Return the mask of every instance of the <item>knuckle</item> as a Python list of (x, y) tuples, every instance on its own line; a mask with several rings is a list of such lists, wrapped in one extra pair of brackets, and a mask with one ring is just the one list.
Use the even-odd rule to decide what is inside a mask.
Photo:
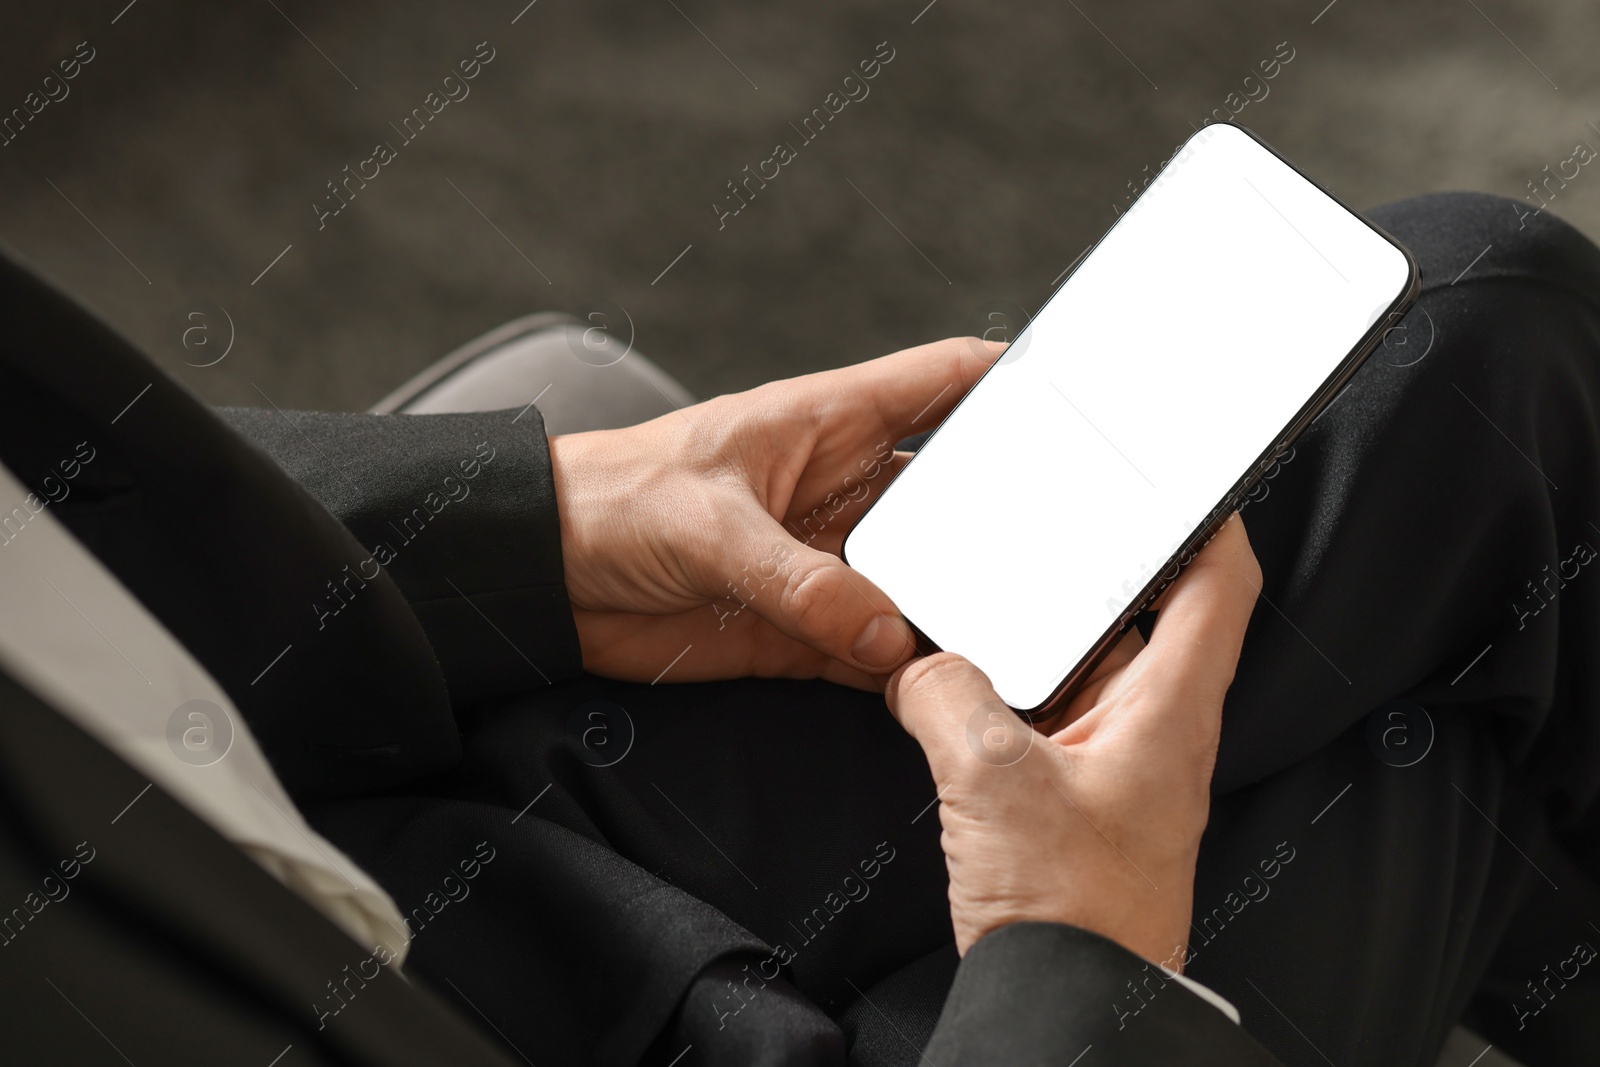
[(905, 691), (920, 695), (947, 687), (967, 679), (973, 669), (964, 659), (950, 652), (939, 652), (932, 655), (915, 660), (905, 668), (901, 684)]
[(784, 614), (797, 632), (807, 639), (817, 639), (831, 635), (838, 627), (836, 608), (844, 586), (835, 568), (825, 565), (818, 566), (792, 568), (787, 577), (781, 594)]

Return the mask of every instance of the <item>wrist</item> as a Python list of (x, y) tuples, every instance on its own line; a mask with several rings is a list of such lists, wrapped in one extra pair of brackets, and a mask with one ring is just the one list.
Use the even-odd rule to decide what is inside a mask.
[(962, 950), (994, 930), (1021, 922), (1049, 922), (1074, 927), (1104, 938), (1155, 965), (1181, 973), (1187, 960), (1194, 887), (1194, 853), (1172, 863), (1155, 863), (1141, 855), (1139, 868), (1121, 852), (1107, 849), (1093, 861), (1073, 865), (1069, 872), (1056, 867), (1053, 876), (1034, 869), (1034, 891), (1016, 896), (1006, 904), (992, 898), (987, 907), (952, 910)]
[[(1108, 888), (1087, 907), (1066, 921), (1112, 940), (1142, 958), (1176, 973), (1182, 973), (1188, 953), (1190, 926), (1193, 912), (1194, 864), (1192, 858), (1188, 862), (1175, 864), (1162, 870), (1160, 865), (1145, 864), (1145, 868), (1161, 885), (1157, 891), (1139, 874), (1137, 883), (1125, 881), (1117, 888)], [(1123, 906), (1105, 907), (1118, 899)]]
[(588, 531), (582, 458), (585, 448), (581, 433), (549, 437), (549, 449), (563, 563), (563, 576), (571, 605), (577, 609), (589, 607), (584, 578), (590, 567), (592, 537)]
[(657, 601), (656, 539), (670, 518), (655, 501), (671, 473), (651, 451), (650, 442), (630, 437), (630, 428), (563, 435), (551, 438), (549, 443), (563, 557), (564, 578), (573, 608), (595, 611), (649, 612), (674, 605)]

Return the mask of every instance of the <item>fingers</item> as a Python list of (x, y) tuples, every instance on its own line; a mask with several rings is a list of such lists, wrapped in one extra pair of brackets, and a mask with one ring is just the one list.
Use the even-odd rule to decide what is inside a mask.
[(888, 674), (914, 652), (914, 636), (888, 595), (836, 556), (797, 541), (765, 513), (758, 513), (734, 536), (730, 558), (757, 561), (745, 567), (738, 582), (730, 592), (780, 632), (839, 661), (872, 674)]
[[(1001, 702), (985, 674), (961, 656), (943, 652), (914, 660), (891, 677), (884, 693), (891, 712), (923, 749), (937, 778), (958, 758), (973, 755), (967, 732), (975, 727), (982, 736), (990, 727), (985, 709), (994, 711), (1004, 734), (997, 740), (992, 736), (982, 737), (986, 761), (1002, 765), (1013, 761), (1004, 746), (1026, 745), (1031, 739), (1021, 734), (1027, 727)], [(1018, 759), (1024, 750), (1013, 753)]]
[(861, 400), (874, 406), (883, 427), (896, 439), (936, 426), (1003, 352), (1006, 345), (973, 338), (952, 338), (904, 350), (845, 368), (807, 376), (798, 381), (808, 388), (823, 390), (829, 395)]
[(796, 537), (813, 548), (841, 556), (844, 541), (849, 532), (913, 457), (914, 453), (895, 451), (889, 459), (879, 465), (874, 477), (859, 480), (866, 487), (860, 494), (849, 496), (829, 493), (808, 510), (793, 505), (784, 522)]
[(1234, 675), (1244, 636), (1263, 579), (1239, 515), (1233, 514), (1170, 587), (1147, 646), (1138, 659), (1140, 673), (1147, 683), (1180, 699), (1150, 702), (1157, 714), (1191, 716), (1202, 712), (1219, 716), (1221, 700)]

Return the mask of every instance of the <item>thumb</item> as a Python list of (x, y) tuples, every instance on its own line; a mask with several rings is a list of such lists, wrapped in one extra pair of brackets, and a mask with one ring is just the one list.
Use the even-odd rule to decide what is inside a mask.
[(1235, 512), (1170, 587), (1149, 642), (1138, 657), (1142, 675), (1149, 676), (1151, 691), (1166, 698), (1147, 703), (1153, 727), (1170, 730), (1174, 719), (1195, 718), (1197, 707), (1214, 728), (1220, 728), (1221, 703), (1235, 673), (1246, 631), (1262, 584), (1262, 570), (1254, 555), (1241, 517)]
[(735, 582), (735, 595), (780, 632), (835, 659), (872, 674), (885, 675), (909, 658), (916, 648), (913, 634), (888, 595), (838, 557), (796, 541), (772, 518), (763, 512), (734, 549), (735, 557), (759, 561), (744, 568), (743, 589)]
[(937, 780), (959, 760), (970, 761), (972, 757), (992, 766), (1009, 766), (1024, 758), (1036, 737), (1036, 731), (999, 699), (985, 673), (957, 654), (943, 652), (914, 660), (889, 679), (885, 694), (891, 712), (923, 749)]

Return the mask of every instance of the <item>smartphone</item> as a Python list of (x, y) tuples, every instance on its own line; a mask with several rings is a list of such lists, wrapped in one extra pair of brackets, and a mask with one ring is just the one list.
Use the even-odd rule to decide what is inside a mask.
[(1001, 699), (1020, 713), (1038, 719), (1085, 680), (1135, 618), (1205, 544), (1262, 475), (1326, 406), (1416, 299), (1420, 280), (1414, 258), (1400, 243), (1338, 200), (1241, 125), (1213, 122), (1191, 136), (1086, 255), (860, 519), (842, 547), (845, 560), (893, 598), (925, 647), (959, 652), (987, 674)]

